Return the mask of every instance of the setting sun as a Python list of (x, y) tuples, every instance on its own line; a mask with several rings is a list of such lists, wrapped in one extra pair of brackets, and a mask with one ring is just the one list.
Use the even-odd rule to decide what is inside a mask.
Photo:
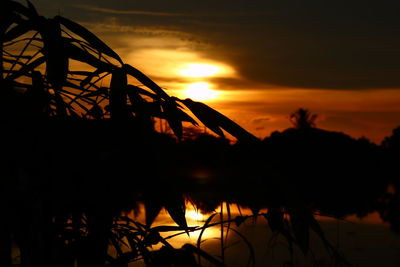
[(186, 213), (186, 217), (196, 221), (200, 221), (204, 220), (204, 215), (198, 211), (194, 210), (191, 210)]
[(185, 77), (194, 77), (192, 78), (201, 77), (208, 77), (220, 75), (227, 75), (232, 73), (233, 71), (229, 68), (226, 66), (221, 65), (217, 64), (192, 63), (191, 63), (187, 64), (184, 64), (182, 68), (178, 71), (179, 74)]
[(189, 84), (187, 88), (183, 92), (185, 98), (190, 98), (193, 100), (199, 101), (215, 99), (220, 93), (217, 91), (210, 88), (211, 84), (204, 82), (198, 82), (190, 84)]

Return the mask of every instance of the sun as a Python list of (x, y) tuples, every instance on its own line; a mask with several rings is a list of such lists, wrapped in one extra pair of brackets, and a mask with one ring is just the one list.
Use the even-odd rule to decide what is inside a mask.
[(179, 74), (185, 77), (208, 77), (215, 76), (223, 72), (223, 68), (219, 66), (210, 64), (190, 63), (186, 64), (185, 64), (183, 68), (178, 71)]
[(184, 96), (182, 97), (187, 98), (189, 98), (193, 100), (199, 101), (210, 100), (217, 98), (220, 93), (220, 92), (217, 91), (210, 88), (211, 86), (209, 83), (205, 82), (197, 82), (195, 83), (189, 84), (187, 88), (183, 92)]
[(196, 221), (203, 221), (204, 219), (204, 215), (198, 211), (194, 210), (191, 210), (186, 213), (186, 217)]

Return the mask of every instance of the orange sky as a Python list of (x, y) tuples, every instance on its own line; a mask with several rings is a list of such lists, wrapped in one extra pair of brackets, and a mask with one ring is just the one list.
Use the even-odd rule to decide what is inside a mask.
[[(245, 80), (235, 66), (206, 54), (191, 42), (168, 36), (157, 36), (138, 38), (134, 39), (124, 32), (116, 43), (123, 43), (128, 46), (117, 50), (128, 63), (134, 65), (151, 77), (171, 95), (183, 98), (189, 97), (206, 103), (231, 118), (258, 137), (264, 138), (274, 131), (286, 129), (291, 126), (288, 118), (290, 113), (300, 107), (304, 107), (319, 115), (317, 126), (328, 130), (341, 131), (356, 137), (366, 137), (378, 143), (386, 136), (390, 135), (392, 129), (400, 124), (400, 91), (396, 89), (357, 89), (351, 90), (335, 89), (299, 88), (252, 82)], [(204, 86), (213, 91), (210, 98), (204, 97), (189, 93), (187, 89), (191, 87), (191, 91), (202, 90)], [(113, 39), (104, 34), (104, 40), (113, 43)], [(238, 80), (237, 84), (227, 80)]]
[[(121, 55), (124, 61), (136, 67), (152, 78), (171, 95), (196, 98), (208, 104), (237, 122), (258, 137), (266, 137), (273, 131), (290, 127), (289, 114), (300, 107), (306, 108), (319, 115), (316, 125), (325, 129), (344, 132), (356, 137), (364, 136), (378, 143), (386, 136), (390, 135), (392, 129), (400, 124), (400, 33), (400, 26), (395, 9), (397, 1), (389, 0), (384, 6), (370, 1), (337, 1), (324, 5), (315, 0), (305, 3), (290, 0), (277, 3), (256, 0), (251, 2), (222, 0), (218, 2), (208, 0), (192, 2), (173, 0), (166, 2), (154, 0), (144, 2), (75, 0), (33, 0), (39, 11), (49, 16), (61, 14), (82, 24), (94, 32)], [(208, 96), (199, 96), (196, 91), (208, 91)]]

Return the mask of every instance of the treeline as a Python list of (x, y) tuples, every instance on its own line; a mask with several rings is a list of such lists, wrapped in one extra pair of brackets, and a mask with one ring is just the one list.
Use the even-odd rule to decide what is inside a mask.
[[(356, 214), (362, 217), (373, 211), (379, 211), (383, 220), (389, 222), (394, 230), (398, 231), (400, 222), (397, 215), (400, 208), (398, 203), (400, 180), (397, 169), (400, 155), (400, 127), (393, 130), (393, 134), (385, 139), (379, 146), (365, 138), (355, 139), (343, 133), (323, 130), (316, 127), (311, 121), (307, 122), (301, 116), (293, 121), (294, 127), (280, 132), (274, 132), (259, 143), (250, 145), (238, 143), (232, 145), (226, 140), (206, 134), (201, 134), (195, 138), (176, 144), (177, 155), (187, 155), (181, 159), (188, 170), (180, 175), (182, 181), (190, 177), (193, 185), (187, 186), (188, 190), (207, 192), (215, 189), (215, 194), (224, 200), (246, 204), (254, 209), (273, 206), (284, 207), (299, 203), (327, 215), (342, 217), (351, 214)], [(307, 109), (299, 109), (294, 114), (308, 113)], [(219, 199), (215, 201), (214, 206), (219, 203)], [(210, 200), (209, 195), (205, 199)]]

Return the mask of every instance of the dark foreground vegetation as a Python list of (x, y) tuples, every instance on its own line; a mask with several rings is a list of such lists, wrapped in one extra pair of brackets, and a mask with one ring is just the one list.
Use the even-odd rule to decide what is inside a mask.
[[(201, 210), (212, 211), (222, 203), (233, 203), (250, 208), (256, 216), (265, 217), (271, 229), (283, 235), (291, 246), (297, 246), (307, 255), (309, 248), (309, 231), (315, 232), (339, 265), (348, 265), (326, 238), (314, 217), (315, 213), (338, 217), (350, 214), (365, 215), (372, 211), (379, 211), (385, 221), (390, 222), (393, 229), (399, 231), (399, 182), (396, 167), (400, 153), (400, 130), (396, 129), (379, 147), (363, 138), (356, 140), (344, 134), (322, 130), (314, 127), (315, 118), (302, 108), (292, 115), (294, 127), (259, 140), (226, 117), (202, 103), (171, 97), (140, 71), (127, 64), (109, 47), (85, 28), (63, 17), (45, 18), (39, 15), (33, 5), (6, 0), (0, 4), (0, 83), (1, 159), (0, 204), (2, 219), (0, 223), (0, 266), (12, 266), (12, 243), (16, 243), (20, 253), (19, 266), (126, 266), (130, 262), (142, 260), (149, 266), (199, 266), (198, 257), (216, 266), (224, 266), (223, 252), (220, 258), (209, 255), (198, 246), (188, 245), (174, 249), (159, 233), (169, 231), (200, 231), (211, 226), (211, 219), (202, 227), (188, 228), (185, 217), (185, 200), (189, 200)], [(162, 207), (166, 209), (178, 226), (151, 226)], [(132, 210), (137, 211), (140, 203), (145, 205), (146, 223), (140, 223), (123, 214)], [(216, 135), (210, 135), (183, 126), (187, 123), (197, 125), (197, 120)], [(158, 133), (155, 129), (157, 123), (167, 124), (173, 134)], [(251, 217), (225, 218), (221, 225), (232, 222), (239, 224)], [(223, 130), (239, 140), (233, 145), (224, 137)], [(76, 62), (86, 65), (84, 69), (73, 70)], [(162, 243), (162, 250), (153, 251), (152, 245)], [(110, 246), (116, 250), (116, 255), (108, 255)], [(261, 208), (269, 208), (266, 213), (258, 214)], [(189, 109), (196, 118), (188, 115)]]

